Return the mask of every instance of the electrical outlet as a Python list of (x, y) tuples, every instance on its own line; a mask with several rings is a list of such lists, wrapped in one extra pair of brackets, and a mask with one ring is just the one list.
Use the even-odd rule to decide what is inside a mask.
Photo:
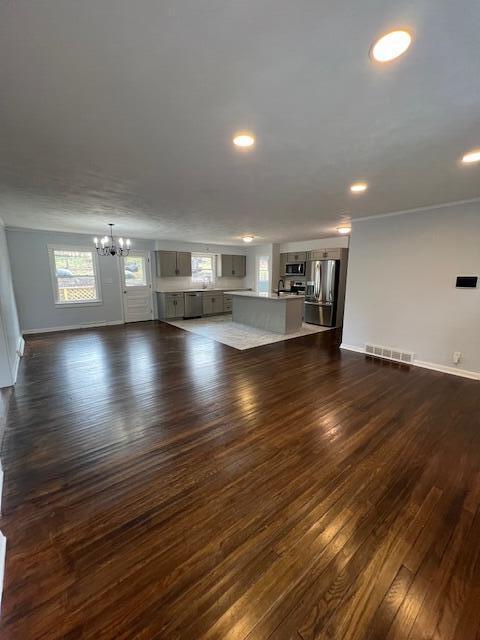
[(462, 357), (462, 353), (457, 351), (453, 353), (453, 362), (454, 364), (458, 364), (460, 361)]

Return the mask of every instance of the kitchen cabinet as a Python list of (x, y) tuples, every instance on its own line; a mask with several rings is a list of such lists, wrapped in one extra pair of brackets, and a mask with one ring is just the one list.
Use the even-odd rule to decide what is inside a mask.
[(156, 251), (156, 266), (157, 276), (162, 277), (168, 277), (176, 275), (176, 251)]
[(286, 255), (288, 255), (288, 262), (291, 263), (296, 263), (305, 262), (307, 259), (307, 252), (290, 252)]
[(192, 273), (191, 252), (177, 252), (177, 275), (185, 277), (191, 277)]
[(313, 250), (308, 253), (308, 260), (334, 259), (341, 259), (341, 248), (335, 248), (333, 249), (327, 249)]
[(233, 275), (236, 277), (246, 277), (246, 255), (233, 255), (233, 271), (234, 271)]
[(156, 251), (156, 273), (158, 277), (173, 277), (177, 276), (182, 277), (188, 277), (192, 275), (191, 266), (191, 252), (160, 251)]
[(246, 277), (246, 255), (237, 255), (221, 254), (220, 259), (220, 270), (219, 277)]
[(203, 315), (210, 315), (219, 314), (223, 313), (224, 309), (223, 296), (222, 292), (215, 293), (205, 292), (203, 294)]
[(280, 277), (282, 277), (286, 275), (286, 265), (288, 262), (288, 253), (281, 253), (280, 256)]
[(200, 297), (201, 301), (201, 307), (198, 311), (198, 315), (207, 316), (217, 315), (225, 313), (231, 313), (233, 305), (231, 293), (226, 293), (220, 290), (208, 290), (196, 291), (188, 290), (184, 292), (157, 292), (158, 312), (159, 319), (167, 320), (188, 317), (189, 309), (185, 303), (186, 297), (193, 294)]
[(233, 300), (232, 296), (228, 294), (224, 294), (223, 297), (223, 311), (229, 314), (232, 310), (232, 300)]
[(220, 277), (228, 277), (233, 275), (233, 256), (226, 254), (221, 254), (220, 259)]
[(162, 319), (182, 318), (185, 312), (184, 301), (184, 296), (183, 292), (174, 292), (170, 293), (157, 293), (159, 316)]

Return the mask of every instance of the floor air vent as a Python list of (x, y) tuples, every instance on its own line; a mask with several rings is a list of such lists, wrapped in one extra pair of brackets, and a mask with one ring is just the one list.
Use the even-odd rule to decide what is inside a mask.
[(402, 351), (397, 349), (375, 345), (368, 343), (365, 346), (365, 354), (373, 356), (404, 363), (409, 364), (413, 363), (414, 357), (414, 353), (407, 351)]

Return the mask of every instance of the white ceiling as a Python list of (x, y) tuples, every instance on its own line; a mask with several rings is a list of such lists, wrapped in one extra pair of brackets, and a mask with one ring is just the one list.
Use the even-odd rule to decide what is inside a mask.
[[(283, 241), (331, 234), (343, 215), (358, 217), (480, 197), (480, 166), (460, 167), (457, 158), (480, 142), (480, 3), (476, 0), (330, 0), (4, 0), (0, 10), (0, 214), (8, 225), (102, 233), (106, 222), (115, 222), (119, 233), (143, 237), (234, 243), (247, 231), (263, 240)], [(372, 65), (367, 54), (373, 39), (390, 28), (402, 25), (414, 28), (415, 41), (406, 55), (387, 66)], [(246, 128), (256, 132), (258, 143), (253, 153), (240, 153), (230, 144), (234, 131)], [(371, 189), (363, 196), (350, 196), (347, 186), (355, 179), (368, 179)]]

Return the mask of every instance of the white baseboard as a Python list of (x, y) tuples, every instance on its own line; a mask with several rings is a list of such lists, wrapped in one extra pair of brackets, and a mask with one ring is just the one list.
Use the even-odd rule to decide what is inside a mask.
[(19, 356), (19, 357), (23, 357), (25, 345), (25, 343), (24, 339), (21, 335), (18, 340), (17, 348), (17, 352)]
[(480, 380), (480, 373), (472, 371), (461, 369), (451, 366), (443, 365), (434, 363), (415, 360), (413, 364), (419, 367), (428, 369), (457, 376), (476, 380)]
[(25, 342), (23, 336), (19, 336), (15, 357), (15, 362), (13, 368), (12, 375), (13, 385), (16, 382), (21, 358), (24, 352)]
[(0, 608), (1, 606), (1, 602), (3, 589), (4, 577), (5, 562), (6, 552), (6, 537), (0, 532)]
[(120, 321), (97, 322), (89, 324), (82, 324), (54, 327), (22, 330), (24, 335), (32, 334), (65, 331), (72, 330), (85, 329), (106, 326), (119, 325), (124, 324), (123, 320), (118, 320)]
[(346, 344), (342, 342), (340, 346), (341, 349), (343, 349), (356, 352), (365, 354), (365, 349), (360, 347), (355, 346)]
[[(480, 373), (463, 369), (461, 369), (451, 366), (444, 365), (418, 360), (414, 360), (411, 365), (436, 371), (469, 379), (480, 380)], [(352, 351), (359, 353), (365, 354), (365, 348), (343, 343), (340, 346), (341, 349)], [(389, 362), (389, 359), (384, 361)]]

